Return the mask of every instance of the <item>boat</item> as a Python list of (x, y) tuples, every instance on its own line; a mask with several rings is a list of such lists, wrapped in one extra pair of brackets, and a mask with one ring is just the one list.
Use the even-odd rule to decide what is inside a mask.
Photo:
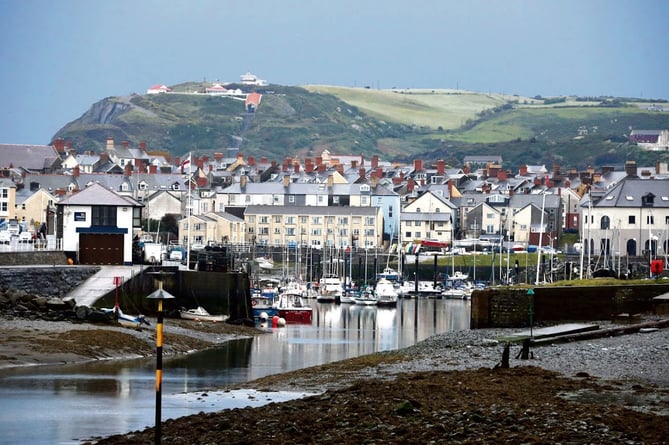
[(199, 307), (192, 309), (188, 309), (182, 308), (179, 312), (181, 318), (184, 319), (199, 321), (206, 321), (219, 322), (226, 321), (230, 316), (221, 314), (217, 315), (213, 315), (209, 313), (206, 309), (201, 306), (197, 306)]
[(275, 305), (276, 289), (271, 287), (264, 287), (266, 288), (252, 290), (251, 295), (251, 302), (254, 320), (257, 322), (263, 318), (270, 319), (275, 316), (279, 316), (278, 311)]
[(342, 294), (340, 298), (340, 303), (345, 304), (354, 304), (355, 302), (355, 298), (358, 294), (359, 293), (357, 288), (346, 288), (342, 293)]
[(259, 257), (254, 260), (258, 265), (259, 268), (263, 270), (269, 271), (273, 269), (274, 267), (274, 263), (272, 259), (267, 257)]
[(317, 292), (316, 300), (321, 303), (341, 301), (341, 297), (343, 293), (343, 289), (341, 279), (335, 275), (327, 275), (322, 277), (319, 281), (318, 294)]
[(397, 271), (389, 267), (385, 267), (383, 271), (383, 272), (377, 274), (377, 280), (384, 279), (394, 282), (397, 282), (399, 279), (399, 275)]
[(385, 278), (382, 278), (377, 281), (375, 288), (375, 294), (377, 298), (377, 306), (393, 307), (397, 305), (398, 296), (398, 292), (395, 288), (395, 283)]
[(299, 287), (289, 286), (277, 297), (276, 307), (279, 317), (281, 317), (285, 320), (286, 324), (311, 324), (313, 309), (304, 302)]
[(360, 292), (355, 298), (355, 305), (373, 306), (377, 306), (378, 298), (375, 293), (373, 289), (369, 287), (367, 287)]
[(117, 321), (121, 326), (137, 329), (141, 329), (142, 325), (150, 325), (150, 323), (146, 320), (144, 315), (131, 315), (123, 313), (120, 307), (116, 306), (113, 308), (103, 308), (102, 311), (109, 319)]
[(446, 289), (441, 294), (441, 298), (452, 299), (469, 299), (473, 290), (473, 286), (469, 280), (469, 275), (456, 270), (452, 275), (448, 275), (445, 280)]

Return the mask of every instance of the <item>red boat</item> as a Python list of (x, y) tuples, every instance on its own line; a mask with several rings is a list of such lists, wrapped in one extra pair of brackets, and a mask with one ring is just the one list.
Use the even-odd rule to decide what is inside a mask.
[(301, 289), (297, 287), (288, 286), (279, 296), (276, 306), (279, 317), (283, 318), (286, 322), (286, 324), (311, 324), (312, 320), (312, 308), (303, 301)]

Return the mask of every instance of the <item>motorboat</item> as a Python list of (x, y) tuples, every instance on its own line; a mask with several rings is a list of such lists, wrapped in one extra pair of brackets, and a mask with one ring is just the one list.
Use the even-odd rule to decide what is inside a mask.
[(251, 293), (251, 302), (254, 320), (257, 322), (264, 318), (266, 319), (270, 319), (275, 316), (278, 316), (278, 311), (275, 304), (275, 299), (277, 295), (275, 288), (270, 287), (266, 287), (262, 289), (253, 289)]
[(375, 293), (373, 289), (368, 287), (362, 290), (355, 298), (355, 305), (373, 306), (377, 306), (378, 298)]
[(343, 288), (341, 279), (335, 275), (325, 275), (319, 281), (319, 287), (316, 299), (320, 303), (341, 301), (341, 297), (343, 293)]
[(115, 306), (114, 308), (105, 308), (101, 309), (102, 311), (109, 319), (114, 320), (122, 326), (137, 329), (141, 329), (142, 325), (150, 325), (150, 323), (146, 320), (144, 315), (130, 315), (123, 312), (119, 306)]
[(377, 306), (384, 306), (389, 307), (396, 306), (398, 298), (398, 293), (395, 287), (395, 283), (385, 278), (382, 278), (377, 281), (374, 291), (377, 299)]
[(226, 321), (230, 316), (221, 314), (217, 315), (213, 315), (209, 313), (206, 309), (201, 306), (197, 306), (199, 307), (192, 309), (188, 309), (182, 308), (179, 312), (181, 318), (190, 320), (199, 321), (204, 321), (221, 322)]
[(283, 292), (279, 294), (276, 304), (276, 308), (279, 316), (285, 320), (286, 324), (310, 324), (312, 320), (312, 309), (309, 305), (305, 303), (302, 297), (302, 293), (300, 288), (288, 286)]

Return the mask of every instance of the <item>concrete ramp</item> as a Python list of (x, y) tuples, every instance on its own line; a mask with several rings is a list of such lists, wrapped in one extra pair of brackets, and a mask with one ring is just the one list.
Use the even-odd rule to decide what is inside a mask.
[(528, 330), (513, 334), (510, 337), (520, 340), (531, 337), (535, 339), (550, 338), (558, 337), (592, 331), (598, 330), (599, 326), (594, 324), (574, 323), (568, 323), (548, 327), (532, 329), (532, 331)]
[(134, 265), (132, 266), (101, 266), (100, 271), (90, 277), (81, 285), (69, 292), (64, 298), (64, 300), (73, 300), (79, 305), (92, 306), (96, 301), (116, 288), (115, 279), (118, 276), (121, 284), (131, 279), (142, 272), (145, 267)]

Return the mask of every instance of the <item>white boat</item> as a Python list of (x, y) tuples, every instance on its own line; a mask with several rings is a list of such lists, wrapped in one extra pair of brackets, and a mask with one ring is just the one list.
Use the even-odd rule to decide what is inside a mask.
[(317, 302), (330, 302), (341, 301), (341, 297), (343, 293), (343, 288), (341, 279), (337, 276), (333, 275), (328, 275), (323, 277), (319, 281), (319, 289), (316, 298)]
[(441, 294), (442, 298), (451, 299), (469, 299), (473, 290), (473, 286), (469, 280), (469, 275), (456, 270), (452, 275), (447, 276), (445, 280), (446, 289)]
[(395, 287), (395, 283), (385, 278), (382, 278), (377, 281), (375, 288), (375, 292), (377, 299), (377, 305), (380, 306), (392, 307), (397, 305), (398, 293)]
[(140, 329), (142, 325), (150, 325), (143, 315), (130, 315), (123, 313), (120, 307), (116, 306), (113, 308), (103, 308), (102, 310), (109, 318), (114, 320), (124, 327), (128, 327), (136, 329)]
[(188, 309), (182, 308), (179, 312), (181, 318), (184, 319), (199, 321), (205, 321), (220, 322), (225, 321), (230, 317), (227, 315), (212, 315), (201, 306), (196, 307), (198, 308), (192, 309)]
[(359, 293), (355, 298), (355, 304), (359, 305), (372, 306), (377, 306), (378, 299), (374, 291), (370, 288), (366, 288)]
[(358, 294), (358, 290), (356, 289), (349, 288), (349, 289), (344, 290), (340, 298), (340, 303), (345, 304), (351, 304), (355, 303), (355, 298)]
[(258, 265), (259, 268), (263, 270), (269, 271), (273, 269), (274, 267), (274, 263), (272, 259), (267, 257), (259, 257), (254, 260)]
[(395, 282), (399, 280), (399, 275), (397, 271), (389, 267), (385, 267), (387, 268), (384, 268), (383, 272), (377, 274), (377, 280), (384, 279), (391, 281), (395, 281)]

